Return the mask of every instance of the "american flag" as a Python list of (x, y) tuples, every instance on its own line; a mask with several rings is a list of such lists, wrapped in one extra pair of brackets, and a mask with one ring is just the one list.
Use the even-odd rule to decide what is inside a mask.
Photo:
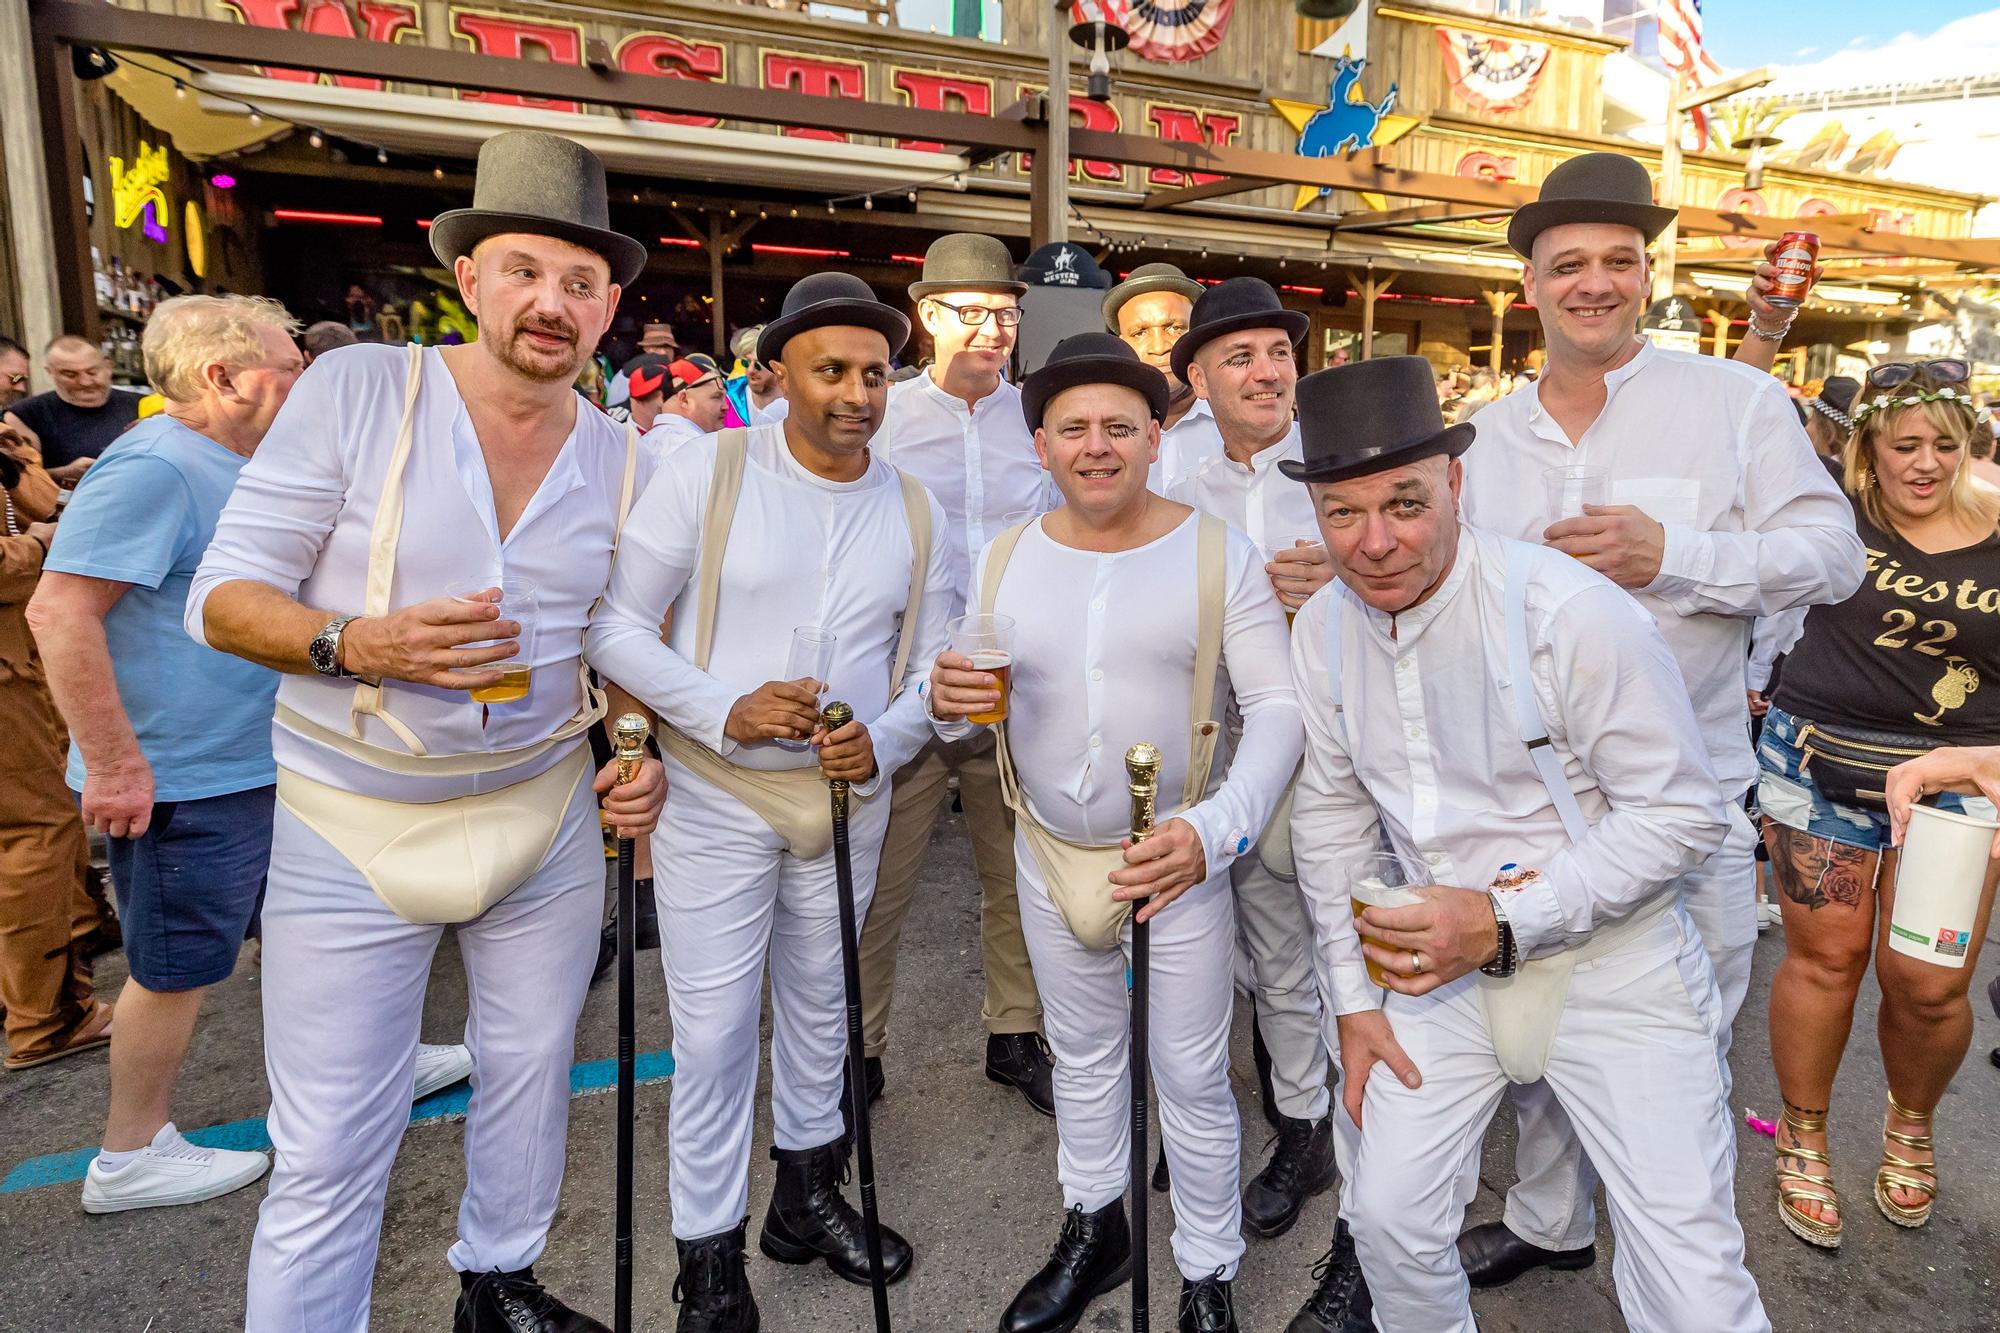
[[(1701, 0), (1659, 0), (1656, 13), (1661, 58), (1667, 69), (1685, 75), (1689, 89), (1699, 88), (1721, 77), (1722, 71), (1703, 46), (1703, 20)], [(1691, 112), (1700, 146), (1706, 146), (1708, 138), (1707, 118), (1702, 108)]]

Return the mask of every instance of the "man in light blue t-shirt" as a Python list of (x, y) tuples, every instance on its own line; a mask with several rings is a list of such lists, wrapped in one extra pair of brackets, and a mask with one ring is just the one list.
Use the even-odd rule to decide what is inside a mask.
[(169, 402), (165, 413), (135, 424), (110, 447), (81, 481), (60, 523), (28, 614), (47, 667), (50, 688), (73, 736), (67, 781), (79, 794), (85, 821), (106, 834), (131, 978), (116, 1003), (111, 1051), (111, 1103), (102, 1151), (88, 1168), (82, 1202), (90, 1213), (196, 1202), (248, 1185), (265, 1173), (266, 1155), (195, 1147), (182, 1138), (170, 1120), (172, 1093), (205, 989), (228, 976), (257, 911), (270, 854), (275, 774), (270, 735), (277, 674), (191, 641), (181, 624), (189, 586), (241, 467), (255, 450), (304, 363), (291, 338), (298, 326), (277, 302), (247, 297), (182, 297), (161, 304), (144, 334), (148, 374)]

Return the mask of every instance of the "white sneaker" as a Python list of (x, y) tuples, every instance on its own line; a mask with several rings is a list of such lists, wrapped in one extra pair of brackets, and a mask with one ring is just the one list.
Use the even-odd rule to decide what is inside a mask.
[(1763, 934), (1772, 926), (1782, 924), (1782, 914), (1780, 905), (1772, 901), (1760, 899), (1758, 903), (1758, 933)]
[(202, 1148), (187, 1141), (170, 1121), (156, 1135), (151, 1143), (117, 1171), (104, 1170), (97, 1158), (90, 1163), (82, 1191), (82, 1206), (87, 1213), (102, 1214), (143, 1208), (197, 1203), (229, 1193), (258, 1181), (269, 1168), (269, 1157), (263, 1152)]
[(473, 1058), (465, 1045), (436, 1045), (419, 1043), (416, 1061), (416, 1073), (413, 1100), (417, 1100), (467, 1079), (473, 1071)]

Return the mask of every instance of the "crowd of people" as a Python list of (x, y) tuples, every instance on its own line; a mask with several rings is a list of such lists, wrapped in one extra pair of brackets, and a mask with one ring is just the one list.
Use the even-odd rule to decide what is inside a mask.
[[(1050, 1255), (1003, 1310), (968, 1313), (966, 1327), (1061, 1333), (1132, 1273), (1131, 1190), (1168, 1196), (1181, 1333), (1235, 1331), (1238, 1264), (1337, 1185), (1337, 1222), (1285, 1333), (1473, 1330), (1469, 1288), (1593, 1264), (1602, 1185), (1624, 1320), (1645, 1332), (1769, 1329), (1738, 1219), (1730, 1039), (1749, 988), (1766, 856), (1785, 939), (1768, 1011), (1782, 1109), (1770, 1205), (1803, 1242), (1834, 1249), (1844, 1233), (1826, 1112), (1864, 974), (1880, 981), (1884, 1129), (1872, 1200), (1899, 1227), (1922, 1227), (1943, 1199), (1935, 1112), (1972, 1039), (1971, 987), (2000, 864), (1972, 884), (1954, 959), (1894, 949), (1900, 845), (1917, 810), (2000, 828), (2000, 693), (2000, 497), (1977, 472), (1994, 439), (1963, 360), (1887, 361), (1798, 403), (1768, 371), (1790, 322), (1758, 269), (1749, 336), (1733, 360), (1667, 351), (1636, 335), (1664, 210), (1636, 160), (1598, 152), (1563, 163), (1508, 225), (1543, 346), (1514, 382), (1389, 356), (1299, 373), (1307, 318), (1254, 276), (1203, 285), (1164, 262), (1133, 269), (1025, 376), (1012, 375), (1029, 287), (998, 238), (955, 234), (932, 244), (906, 310), (840, 271), (803, 278), (723, 366), (649, 325), (639, 353), (586, 398), (576, 388), (647, 253), (609, 225), (602, 164), (566, 138), (517, 130), (483, 146), (473, 202), (430, 227), (481, 336), (448, 348), (360, 343), (257, 297), (182, 296), (160, 304), (142, 338), (153, 413), (76, 337), (45, 350), (53, 391), (26, 397), (27, 353), (1, 343), (0, 707), (11, 724), (0, 977), (10, 1071), (109, 1046), (111, 1105), (81, 1193), (86, 1212), (196, 1204), (270, 1177), (246, 1267), (250, 1330), (366, 1329), (386, 1190), (411, 1100), (469, 1076), (455, 1327), (466, 1333), (577, 1333), (604, 1327), (534, 1275), (560, 1200), (576, 1021), (617, 935), (606, 922), (605, 837), (636, 839), (640, 947), (659, 949), (674, 1037), (668, 1169), (680, 1333), (756, 1333), (749, 1172), (767, 974), (773, 1183), (755, 1245), (765, 1258), (870, 1281), (868, 1230), (845, 1190), (861, 1108), (902, 1085), (888, 1038), (904, 924), (948, 793), (964, 808), (979, 888), (985, 1075), (1056, 1124)], [(230, 975), (248, 940), (260, 950), (271, 1155), (194, 1146), (173, 1124), (174, 1092), (205, 990)], [(1134, 925), (1145, 922), (1161, 1157), (1133, 1179), (1127, 975)], [(1518, 1175), (1501, 1222), (1465, 1226), (1486, 1129), (1504, 1092), (1519, 1117)], [(1228, 1039), (1237, 997), (1247, 998), (1269, 1155), (1246, 1182)], [(425, 990), (447, 924), (465, 961), (470, 1015), (454, 1041), (422, 1043)], [(852, 871), (864, 1059), (848, 1065), (838, 881)], [(656, 724), (657, 751), (621, 778), (602, 723), (631, 710)], [(1155, 747), (1160, 819), (1135, 838), (1124, 755)], [(130, 977), (115, 1003), (95, 998), (92, 957), (121, 939)], [(882, 1226), (880, 1271), (904, 1281), (925, 1238)], [(105, 838), (117, 911), (91, 896), (86, 828)], [(854, 801), (836, 851), (827, 782)]]

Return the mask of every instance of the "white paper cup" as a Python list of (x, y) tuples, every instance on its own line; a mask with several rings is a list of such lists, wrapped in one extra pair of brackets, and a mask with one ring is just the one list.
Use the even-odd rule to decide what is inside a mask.
[(1902, 954), (1944, 967), (1963, 968), (1970, 950), (1994, 833), (2000, 829), (1999, 822), (1920, 805), (1913, 806), (1896, 875), (1895, 900), (1889, 931), (1889, 947)]

